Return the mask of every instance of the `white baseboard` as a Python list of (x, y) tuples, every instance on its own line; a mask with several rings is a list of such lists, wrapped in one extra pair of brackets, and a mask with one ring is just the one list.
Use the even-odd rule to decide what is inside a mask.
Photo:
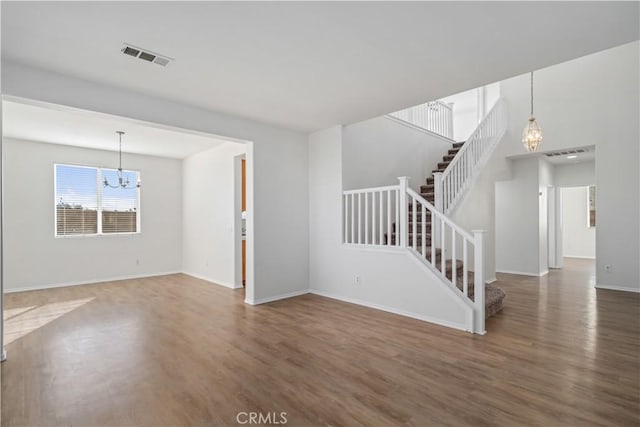
[(640, 289), (636, 288), (630, 288), (618, 286), (602, 285), (600, 285), (596, 284), (595, 288), (597, 289), (601, 289), (619, 291), (629, 292), (636, 293), (640, 293)]
[(237, 286), (234, 284), (229, 282), (217, 280), (206, 276), (191, 272), (185, 271), (182, 272), (182, 273), (195, 278), (210, 282), (213, 284), (233, 289), (238, 289), (243, 287), (241, 286)]
[(263, 299), (253, 300), (245, 299), (245, 303), (252, 305), (258, 305), (275, 301), (294, 297), (302, 295), (309, 293), (308, 289), (296, 291), (284, 294), (277, 295), (272, 297), (262, 298)]
[(393, 308), (373, 303), (352, 298), (346, 297), (323, 291), (311, 289), (309, 293), (354, 304), (395, 314), (443, 326), (460, 330), (467, 332), (472, 332), (467, 330), (466, 325), (456, 323), (419, 314)]
[(4, 293), (11, 293), (31, 291), (65, 287), (86, 285), (103, 283), (151, 277), (162, 276), (181, 273), (181, 271), (168, 271), (170, 272), (151, 273), (136, 275), (119, 276), (107, 278), (93, 279), (89, 280), (66, 282), (62, 282), (58, 283), (41, 285), (10, 288), (4, 288)]
[(497, 281), (497, 279), (494, 275), (494, 277), (487, 280), (486, 281), (485, 283), (490, 284)]
[(568, 255), (566, 254), (562, 256), (565, 258), (569, 258), (586, 259), (595, 260), (595, 256), (586, 256), (572, 255)]
[(531, 276), (536, 277), (540, 277), (546, 275), (550, 271), (546, 270), (542, 272), (534, 273), (530, 272), (526, 272), (507, 270), (496, 270), (496, 273), (512, 274), (519, 275)]

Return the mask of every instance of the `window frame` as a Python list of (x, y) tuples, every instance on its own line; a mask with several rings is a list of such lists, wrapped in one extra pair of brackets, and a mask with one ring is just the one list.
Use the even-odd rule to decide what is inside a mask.
[[(102, 230), (102, 216), (103, 208), (102, 203), (103, 185), (102, 170), (117, 171), (117, 168), (67, 163), (55, 162), (53, 165), (53, 184), (54, 238), (58, 239), (73, 238), (88, 238), (116, 236), (133, 236), (141, 234), (141, 197), (140, 187), (136, 187), (136, 232), (122, 232), (104, 233)], [(57, 198), (57, 166), (65, 166), (92, 169), (96, 169), (97, 203), (97, 233), (87, 234), (58, 234), (58, 230), (57, 223), (58, 219)], [(141, 172), (136, 169), (123, 169), (123, 172), (133, 172), (137, 174), (137, 179), (140, 180)], [(124, 191), (134, 191), (130, 189)]]

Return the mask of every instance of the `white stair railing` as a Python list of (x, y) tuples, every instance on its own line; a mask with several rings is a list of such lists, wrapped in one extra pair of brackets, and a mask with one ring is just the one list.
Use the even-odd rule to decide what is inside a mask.
[(434, 101), (415, 106), (389, 114), (393, 118), (398, 119), (453, 140), (453, 103), (448, 104), (441, 101)]
[[(469, 300), (473, 307), (474, 315), (468, 330), (484, 335), (485, 309), (485, 298), (483, 274), (484, 240), (484, 231), (475, 231), (471, 234), (464, 230), (416, 192), (408, 187), (408, 177), (400, 177), (400, 185), (343, 191), (343, 244), (364, 247), (394, 247), (406, 249), (429, 267), (444, 283), (452, 288), (462, 298)], [(473, 285), (469, 286), (471, 276)]]
[(399, 246), (399, 240), (392, 244), (391, 237), (394, 233), (393, 225), (398, 225), (400, 221), (399, 201), (401, 197), (399, 185), (344, 191), (343, 196), (344, 221), (343, 226), (344, 233), (343, 240), (344, 244), (379, 246)]
[(492, 152), (506, 132), (507, 123), (505, 101), (500, 98), (481, 122), (447, 167), (442, 173), (434, 173), (435, 204), (439, 211), (449, 214), (470, 187), (474, 179), (488, 160)]

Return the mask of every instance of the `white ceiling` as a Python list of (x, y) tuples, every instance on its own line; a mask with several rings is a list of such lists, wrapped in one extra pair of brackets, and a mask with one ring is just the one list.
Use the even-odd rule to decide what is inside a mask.
[(126, 132), (123, 138), (123, 152), (174, 158), (183, 158), (195, 153), (214, 147), (227, 141), (201, 135), (173, 130), (164, 129), (122, 118), (86, 111), (54, 108), (8, 101), (4, 100), (2, 105), (4, 137), (114, 151), (118, 151), (118, 138), (115, 132), (121, 130)]
[[(338, 124), (349, 124), (527, 72), (639, 39), (639, 2), (163, 2), (2, 2), (2, 56), (10, 60), (213, 110), (224, 112), (306, 132)], [(176, 59), (165, 68), (126, 56), (119, 52), (124, 41)]]

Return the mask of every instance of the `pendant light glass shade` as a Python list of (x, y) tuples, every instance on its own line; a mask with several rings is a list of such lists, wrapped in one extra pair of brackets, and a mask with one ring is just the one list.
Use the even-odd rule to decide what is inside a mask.
[(522, 142), (525, 147), (529, 152), (533, 152), (537, 150), (539, 146), (543, 139), (542, 135), (542, 131), (536, 120), (534, 116), (531, 116), (528, 123), (523, 132), (522, 138)]
[(522, 142), (527, 151), (532, 152), (536, 151), (543, 140), (541, 127), (538, 124), (533, 114), (533, 72), (531, 72), (531, 115), (527, 124), (523, 131)]

